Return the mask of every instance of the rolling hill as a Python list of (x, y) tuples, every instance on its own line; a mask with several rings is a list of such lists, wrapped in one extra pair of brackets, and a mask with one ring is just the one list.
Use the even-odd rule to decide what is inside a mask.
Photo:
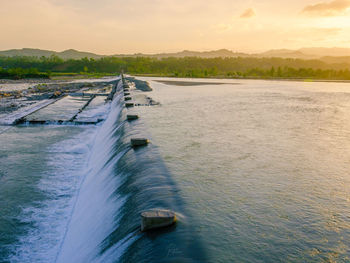
[[(116, 54), (111, 56), (118, 57), (152, 57), (156, 58), (177, 57), (177, 58), (190, 57), (212, 58), (219, 57), (256, 57), (260, 58), (267, 57), (274, 57), (300, 59), (308, 60), (313, 59), (319, 59), (328, 63), (348, 63), (350, 60), (350, 48), (302, 48), (298, 50), (282, 49), (276, 49), (254, 54), (250, 54), (239, 52), (234, 52), (230, 50), (224, 49), (203, 52), (186, 50), (179, 52), (169, 53), (147, 54), (138, 53), (134, 54)], [(57, 56), (63, 59), (71, 59), (92, 58), (96, 59), (108, 56), (104, 55), (100, 55), (89, 52), (84, 52), (71, 49), (60, 52), (38, 49), (24, 48), (22, 49), (15, 49), (0, 51), (0, 56), (7, 56), (12, 57), (14, 56), (49, 57), (53, 55)]]

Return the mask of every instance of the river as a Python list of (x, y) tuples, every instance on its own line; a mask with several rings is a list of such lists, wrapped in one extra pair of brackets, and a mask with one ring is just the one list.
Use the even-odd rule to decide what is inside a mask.
[[(128, 110), (124, 108), (121, 88), (111, 103), (96, 105), (83, 114), (84, 119), (104, 116), (105, 120), (97, 125), (76, 126), (72, 125), (18, 126), (8, 129), (0, 135), (0, 262), (348, 262), (350, 255), (350, 179), (349, 174), (350, 150), (350, 83), (321, 83), (250, 80), (225, 80), (183, 79), (149, 78), (139, 78), (149, 82), (153, 90), (145, 94), (161, 105), (136, 107)], [(154, 207), (171, 209), (178, 213), (178, 224), (167, 229), (146, 233), (139, 233), (140, 212)], [(130, 149), (129, 140), (134, 137), (150, 138), (151, 144), (139, 149)], [(127, 112), (137, 113), (141, 118), (131, 122), (126, 121)], [(144, 92), (132, 89), (131, 96), (136, 98)], [(38, 113), (45, 117), (45, 111), (52, 116), (53, 112), (48, 108)]]

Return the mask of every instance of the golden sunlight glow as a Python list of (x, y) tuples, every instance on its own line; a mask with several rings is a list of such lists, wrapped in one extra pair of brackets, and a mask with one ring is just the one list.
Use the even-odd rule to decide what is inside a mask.
[(278, 0), (253, 0), (249, 1), (213, 0), (204, 1), (166, 0), (158, 1), (140, 0), (120, 1), (103, 0), (97, 1), (83, 0), (13, 0), (1, 2), (0, 17), (0, 29), (2, 33), (1, 49), (29, 47), (47, 49), (62, 50), (72, 48), (106, 54), (143, 52), (145, 53), (177, 51), (185, 49), (200, 50), (209, 50), (225, 48), (238, 51), (251, 52), (282, 48), (297, 48), (311, 46), (320, 46), (331, 47), (336, 46), (349, 47), (350, 29), (350, 0), (298, 0), (291, 2), (282, 2)]

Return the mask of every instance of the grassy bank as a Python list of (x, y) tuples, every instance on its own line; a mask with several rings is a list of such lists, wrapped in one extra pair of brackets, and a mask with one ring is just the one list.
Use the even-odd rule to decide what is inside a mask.
[(0, 67), (0, 79), (12, 79), (16, 80), (17, 79), (26, 79), (37, 78), (46, 79), (50, 78), (50, 73), (44, 72), (40, 72), (35, 68), (24, 69), (22, 68), (16, 68), (4, 69)]

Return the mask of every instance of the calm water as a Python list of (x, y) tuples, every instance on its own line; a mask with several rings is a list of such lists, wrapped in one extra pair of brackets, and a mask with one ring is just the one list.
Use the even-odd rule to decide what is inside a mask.
[(350, 177), (349, 173), (350, 155), (350, 84), (255, 81), (237, 81), (240, 85), (229, 84), (210, 86), (173, 86), (150, 81), (154, 90), (149, 96), (162, 103), (161, 107), (141, 108), (140, 112), (165, 162), (178, 185), (189, 210), (198, 221), (192, 228), (203, 241), (211, 262), (350, 262)]
[[(349, 174), (350, 152), (350, 84), (212, 80), (223, 84), (184, 86), (168, 85), (156, 82), (154, 78), (143, 78), (150, 82), (153, 91), (145, 94), (162, 104), (154, 107), (136, 107), (130, 111), (121, 107), (123, 100), (122, 94), (118, 93), (110, 105), (97, 100), (77, 118), (87, 120), (105, 117), (105, 121), (96, 126), (42, 126), (0, 127), (0, 262), (251, 262), (350, 262), (350, 178)], [(179, 220), (177, 226), (163, 231), (144, 234), (139, 233), (139, 212), (154, 207), (174, 209), (178, 214)], [(69, 119), (73, 113), (66, 106), (78, 107), (84, 102), (74, 98), (68, 98), (35, 114), (41, 117)], [(136, 150), (129, 149), (129, 138), (144, 136), (152, 139), (149, 146)], [(141, 119), (131, 122), (125, 121), (126, 114), (131, 111), (139, 114)], [(131, 97), (141, 97), (141, 91), (132, 90)]]

